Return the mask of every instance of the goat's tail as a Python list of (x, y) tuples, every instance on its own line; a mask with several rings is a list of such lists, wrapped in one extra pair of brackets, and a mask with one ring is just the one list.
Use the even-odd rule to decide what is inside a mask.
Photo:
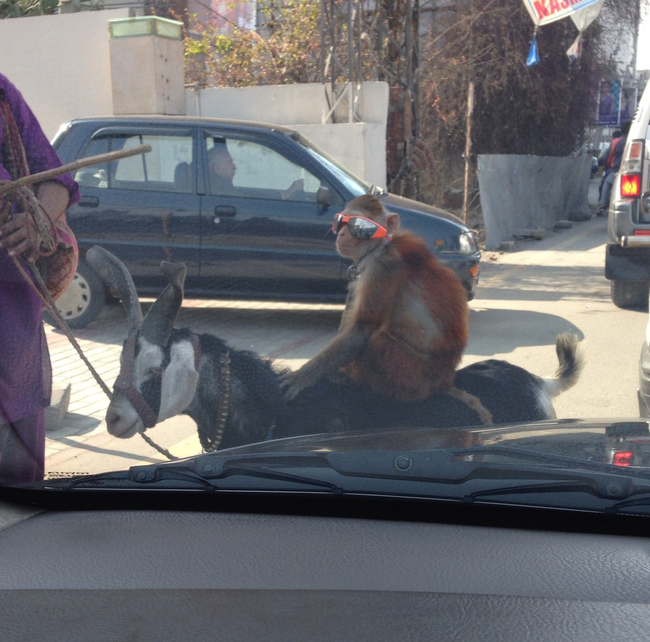
[(543, 379), (547, 393), (551, 398), (555, 397), (575, 385), (581, 373), (584, 363), (583, 357), (578, 348), (578, 336), (568, 332), (557, 335), (556, 340), (556, 349), (559, 365), (555, 377), (544, 377)]

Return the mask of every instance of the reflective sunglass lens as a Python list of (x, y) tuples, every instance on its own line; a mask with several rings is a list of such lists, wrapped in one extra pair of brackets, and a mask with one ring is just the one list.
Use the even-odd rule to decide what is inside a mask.
[(349, 229), (352, 235), (360, 239), (370, 239), (377, 231), (379, 227), (377, 224), (362, 218), (356, 218), (351, 220), (348, 224)]

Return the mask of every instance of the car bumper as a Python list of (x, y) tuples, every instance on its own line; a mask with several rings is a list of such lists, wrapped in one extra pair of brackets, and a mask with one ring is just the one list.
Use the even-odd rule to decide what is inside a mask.
[(634, 281), (650, 281), (650, 246), (623, 247), (617, 244), (608, 244), (606, 248), (606, 262), (605, 275), (607, 279), (611, 280)]

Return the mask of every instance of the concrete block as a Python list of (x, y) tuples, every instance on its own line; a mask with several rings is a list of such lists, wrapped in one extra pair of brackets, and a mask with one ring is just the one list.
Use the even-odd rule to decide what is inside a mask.
[(567, 220), (560, 220), (556, 222), (554, 226), (554, 230), (558, 231), (559, 230), (571, 229), (573, 227), (573, 223), (571, 221)]
[(45, 410), (45, 417), (46, 431), (54, 431), (60, 429), (69, 407), (71, 395), (71, 383), (53, 382), (52, 387), (51, 404)]
[(514, 249), (515, 245), (515, 241), (513, 240), (509, 240), (507, 241), (503, 241), (500, 245), (498, 249), (499, 251), (508, 252), (512, 251)]

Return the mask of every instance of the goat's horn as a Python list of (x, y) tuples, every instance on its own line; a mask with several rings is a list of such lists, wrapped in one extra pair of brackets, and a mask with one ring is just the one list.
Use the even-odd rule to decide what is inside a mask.
[(149, 341), (160, 346), (165, 346), (169, 339), (175, 320), (183, 301), (183, 290), (186, 271), (186, 266), (182, 263), (161, 262), (161, 271), (170, 280), (169, 284), (154, 303), (141, 324), (140, 335)]
[(108, 286), (118, 294), (126, 310), (129, 323), (129, 333), (137, 329), (142, 321), (142, 311), (133, 280), (126, 266), (115, 256), (100, 246), (94, 246), (86, 252), (86, 260), (89, 265)]

